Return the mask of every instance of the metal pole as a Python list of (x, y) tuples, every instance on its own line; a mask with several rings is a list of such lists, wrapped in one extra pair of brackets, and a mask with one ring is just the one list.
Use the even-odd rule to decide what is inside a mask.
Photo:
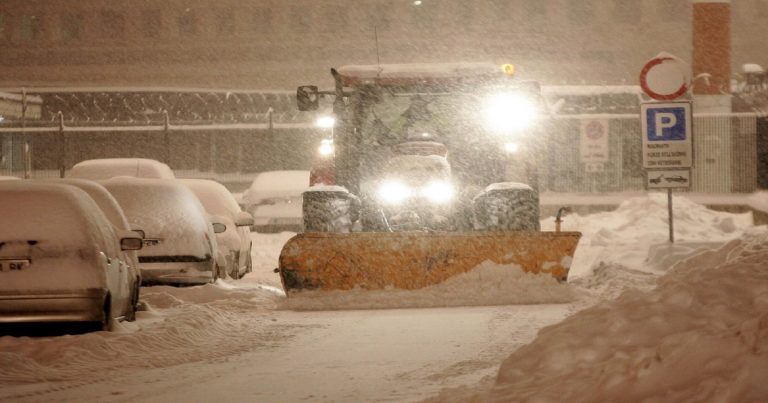
[(26, 119), (27, 101), (26, 92), (25, 88), (22, 88), (22, 107), (21, 111), (22, 127), (23, 155), (23, 160), (24, 170), (23, 179), (29, 179), (31, 175), (31, 150), (30, 141), (26, 132)]
[(169, 115), (167, 110), (163, 110), (164, 124), (164, 129), (163, 127), (164, 132), (163, 137), (164, 143), (165, 163), (171, 165), (170, 160), (171, 160), (170, 143), (169, 130), (170, 132), (170, 124)]
[(64, 120), (62, 111), (58, 111), (57, 116), (59, 121), (60, 147), (59, 166), (60, 174), (60, 178), (65, 178), (65, 158), (67, 145), (64, 130)]
[(670, 187), (668, 190), (668, 211), (669, 233), (669, 239), (670, 243), (674, 243), (674, 228), (673, 213), (672, 194), (672, 190)]

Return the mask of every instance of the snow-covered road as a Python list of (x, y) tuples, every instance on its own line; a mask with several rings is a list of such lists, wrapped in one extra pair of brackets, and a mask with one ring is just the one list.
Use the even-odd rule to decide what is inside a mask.
[[(652, 197), (624, 203), (616, 212), (569, 218), (567, 224), (584, 232), (569, 285), (560, 285), (569, 302), (522, 305), (446, 308), (305, 311), (287, 310), (274, 269), (280, 247), (291, 234), (253, 234), (255, 271), (242, 280), (190, 288), (154, 287), (141, 289), (146, 307), (135, 323), (123, 323), (116, 332), (41, 338), (0, 336), (0, 401), (145, 401), (243, 401), (278, 402), (307, 401), (413, 401), (438, 395), (450, 396), (444, 389), (463, 386), (487, 388), (495, 381), (500, 365), (523, 345), (536, 341), (538, 331), (601, 301), (612, 299), (626, 289), (652, 290), (656, 279), (678, 260), (724, 244), (727, 240), (765, 231), (751, 226), (751, 216), (715, 213), (681, 199), (677, 226), (681, 242), (673, 247), (664, 244), (665, 209), (661, 198)], [(528, 283), (529, 292), (558, 290), (549, 284)], [(574, 341), (570, 344), (588, 346), (589, 341)]]

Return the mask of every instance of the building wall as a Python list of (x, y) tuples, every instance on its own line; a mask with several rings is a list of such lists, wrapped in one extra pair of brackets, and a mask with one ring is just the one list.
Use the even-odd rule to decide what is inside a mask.
[[(410, 0), (261, 0), (257, 1), (217, 0), (6, 0), (0, 2), (0, 87), (33, 86), (141, 86), (263, 89), (285, 89), (311, 82), (329, 85), (328, 67), (346, 64), (400, 63), (464, 61), (486, 61), (517, 64), (520, 76), (550, 84), (635, 84), (641, 64), (663, 49), (688, 60), (691, 55), (691, 0), (423, 0), (419, 7)], [(762, 39), (768, 31), (768, 0), (734, 0), (733, 5), (733, 70), (746, 61), (768, 65), (768, 50)], [(378, 57), (374, 31), (374, 25), (378, 34)]]

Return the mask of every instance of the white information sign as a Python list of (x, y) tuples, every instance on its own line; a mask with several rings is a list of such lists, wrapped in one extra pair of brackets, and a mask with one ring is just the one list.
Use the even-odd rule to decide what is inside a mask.
[(690, 188), (690, 178), (691, 174), (689, 169), (671, 169), (669, 170), (651, 170), (647, 171), (647, 188), (651, 189)]
[(580, 136), (580, 154), (581, 162), (585, 164), (600, 163), (609, 162), (608, 120), (585, 119), (581, 121)]
[(679, 102), (659, 103), (641, 103), (642, 151), (643, 167), (647, 169), (657, 169), (688, 168), (692, 167), (693, 158), (692, 143), (692, 111), (690, 102)]

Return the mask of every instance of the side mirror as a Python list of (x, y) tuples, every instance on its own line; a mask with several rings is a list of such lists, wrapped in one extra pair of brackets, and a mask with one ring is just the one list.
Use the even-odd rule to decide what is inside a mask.
[(297, 104), (299, 111), (313, 111), (318, 109), (319, 105), (319, 92), (317, 86), (298, 86), (296, 96)]
[(146, 234), (144, 230), (142, 229), (135, 229), (137, 228), (131, 230), (131, 231), (137, 234), (142, 239), (146, 237)]
[(215, 235), (216, 234), (222, 233), (226, 231), (226, 225), (222, 223), (214, 222), (212, 224)]
[(143, 245), (143, 239), (136, 237), (125, 237), (120, 239), (120, 245), (122, 251), (133, 251), (142, 249)]
[(249, 227), (254, 225), (254, 220), (251, 214), (247, 213), (248, 212), (241, 211), (241, 212), (237, 214), (237, 216), (235, 220), (235, 225), (239, 227), (243, 227), (247, 226)]

